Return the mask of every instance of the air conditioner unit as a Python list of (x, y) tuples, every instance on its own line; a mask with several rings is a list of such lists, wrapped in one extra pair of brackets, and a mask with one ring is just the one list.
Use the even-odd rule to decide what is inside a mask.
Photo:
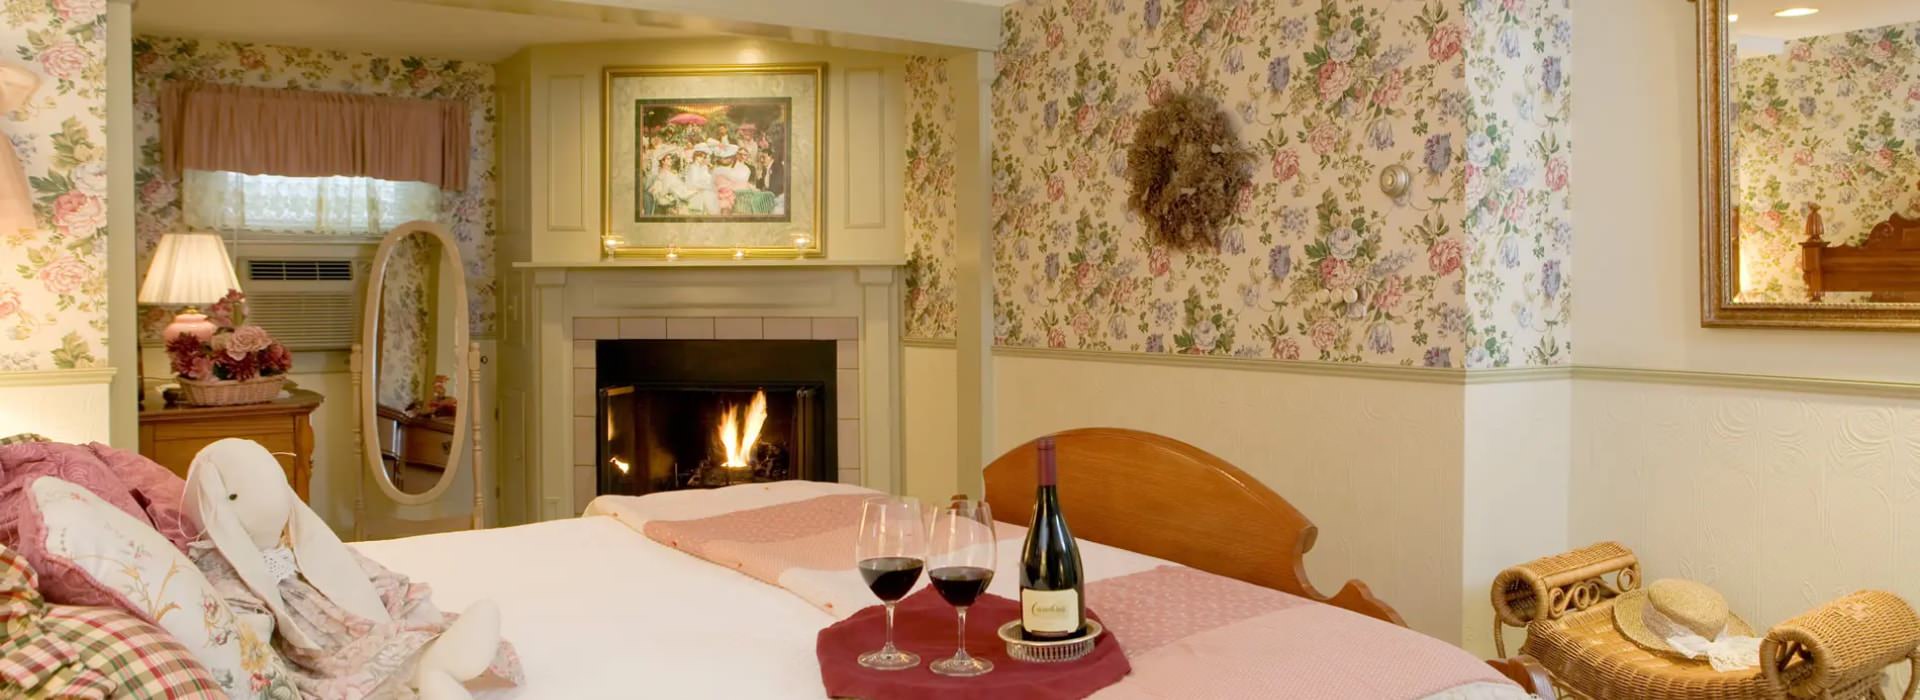
[(357, 340), (359, 328), (361, 281), (367, 265), (363, 259), (351, 257), (314, 258), (264, 257), (241, 257), (238, 263), (243, 287), (246, 291), (249, 322), (260, 325), (291, 350), (346, 350)]

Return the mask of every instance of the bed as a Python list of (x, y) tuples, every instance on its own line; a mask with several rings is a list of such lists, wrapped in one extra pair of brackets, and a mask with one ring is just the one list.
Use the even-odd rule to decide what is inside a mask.
[[(486, 597), (502, 604), (504, 633), (519, 648), (529, 683), (520, 688), (483, 690), (476, 697), (495, 699), (656, 697), (821, 698), (825, 693), (814, 657), (815, 634), (840, 618), (794, 593), (663, 544), (645, 534), (644, 518), (684, 510), (692, 517), (716, 500), (715, 492), (674, 492), (644, 497), (602, 497), (580, 518), (516, 527), (355, 544), (366, 555), (434, 586), (437, 603), (452, 610)], [(1308, 584), (1300, 560), (1316, 536), (1312, 524), (1281, 498), (1229, 464), (1183, 443), (1135, 431), (1085, 430), (1059, 434), (1063, 506), (1081, 540), (1089, 580), (1181, 565), (1273, 589), (1353, 613), (1354, 625), (1391, 629), (1398, 641), (1431, 640), (1397, 626), (1399, 616), (1356, 581), (1325, 597)], [(1023, 520), (1031, 499), (1033, 447), (1029, 443), (986, 468), (987, 498), (1004, 520)], [(1534, 688), (1530, 665), (1521, 660), (1494, 664), (1499, 674), (1430, 697), (1521, 698)], [(989, 592), (1016, 598), (1018, 539), (1002, 539), (1001, 569)], [(858, 493), (857, 487), (817, 483), (803, 487), (824, 494)], [(1367, 658), (1369, 648), (1335, 649), (1330, 658)], [(1155, 692), (1118, 692), (1117, 697), (1159, 697)], [(717, 615), (711, 601), (726, 601), (726, 613)], [(1247, 538), (1247, 532), (1270, 532), (1270, 538)], [(1133, 677), (1108, 690), (1125, 689)]]
[(1824, 225), (1818, 205), (1810, 205), (1805, 227), (1807, 237), (1801, 244), (1803, 252), (1802, 270), (1809, 301), (1819, 302), (1827, 292), (1870, 292), (1869, 301), (1883, 303), (1920, 303), (1920, 219), (1896, 212), (1872, 228), (1863, 242), (1852, 245), (1831, 245), (1825, 239)]

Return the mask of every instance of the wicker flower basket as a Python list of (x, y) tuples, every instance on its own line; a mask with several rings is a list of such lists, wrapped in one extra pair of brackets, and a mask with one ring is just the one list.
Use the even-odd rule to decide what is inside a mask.
[(241, 381), (222, 380), (206, 381), (177, 378), (182, 403), (204, 406), (236, 405), (269, 402), (277, 398), (285, 381), (284, 374)]

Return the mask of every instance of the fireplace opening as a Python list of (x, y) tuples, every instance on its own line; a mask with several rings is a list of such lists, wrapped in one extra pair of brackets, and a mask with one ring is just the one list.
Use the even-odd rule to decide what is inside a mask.
[(597, 348), (598, 494), (638, 495), (662, 491), (794, 479), (832, 481), (836, 456), (834, 403), (835, 347), (832, 341), (602, 340)]

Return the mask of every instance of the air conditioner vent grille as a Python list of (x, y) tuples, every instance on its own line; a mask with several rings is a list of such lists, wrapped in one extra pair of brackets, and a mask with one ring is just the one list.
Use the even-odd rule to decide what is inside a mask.
[(351, 293), (294, 293), (259, 292), (248, 294), (248, 322), (260, 325), (291, 350), (345, 349), (352, 345), (357, 328), (355, 299)]
[(252, 259), (247, 262), (247, 278), (252, 281), (348, 281), (352, 280), (351, 259)]

